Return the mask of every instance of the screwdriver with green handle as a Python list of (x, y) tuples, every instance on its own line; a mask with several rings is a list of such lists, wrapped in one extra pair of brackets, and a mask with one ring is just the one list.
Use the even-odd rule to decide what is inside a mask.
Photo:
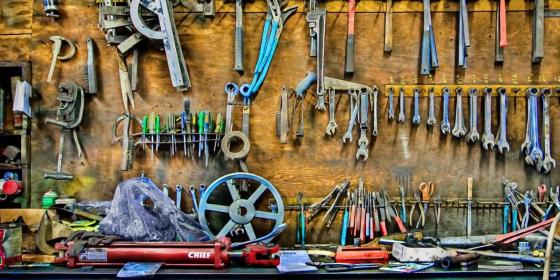
[(155, 124), (154, 128), (155, 128), (156, 142), (156, 152), (160, 151), (159, 150), (160, 138), (160, 126), (161, 120), (159, 115), (155, 115)]
[(148, 126), (148, 121), (149, 117), (146, 115), (144, 116), (143, 117), (142, 122), (141, 127), (142, 125), (142, 147), (144, 151), (145, 149), (145, 148), (147, 140)]
[(204, 124), (205, 118), (205, 112), (202, 111), (198, 113), (197, 121), (198, 125), (198, 132), (199, 136), (198, 141), (198, 148), (199, 146), (198, 153), (198, 157), (200, 158), (202, 157), (203, 143)]
[(208, 164), (209, 155), (208, 142), (208, 134), (211, 130), (212, 122), (212, 120), (210, 112), (206, 112), (205, 114), (204, 123), (204, 139), (205, 159), (205, 165), (207, 168)]
[(224, 128), (224, 121), (221, 112), (220, 112), (217, 114), (216, 125), (214, 132), (215, 134), (214, 147), (213, 149), (215, 153), (216, 149), (217, 145), (220, 140), (222, 131)]
[(191, 154), (191, 158), (193, 161), (194, 163), (194, 150), (196, 137), (194, 134), (196, 133), (197, 115), (196, 113), (191, 113), (191, 126), (188, 132), (191, 134), (189, 134), (190, 146)]
[(149, 116), (149, 133), (151, 136), (151, 158), (153, 161), (154, 155), (154, 143), (155, 125), (155, 113), (153, 112), (151, 112)]

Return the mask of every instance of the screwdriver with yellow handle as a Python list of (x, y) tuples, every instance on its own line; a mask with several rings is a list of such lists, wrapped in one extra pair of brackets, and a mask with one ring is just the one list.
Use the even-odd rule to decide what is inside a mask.
[(218, 142), (221, 140), (221, 135), (222, 131), (225, 127), (224, 126), (224, 122), (221, 111), (217, 115), (215, 130), (214, 129), (215, 137), (214, 146), (213, 150), (215, 153)]

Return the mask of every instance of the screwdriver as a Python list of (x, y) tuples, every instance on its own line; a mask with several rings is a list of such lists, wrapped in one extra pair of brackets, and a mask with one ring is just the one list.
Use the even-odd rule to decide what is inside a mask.
[(180, 116), (181, 133), (183, 136), (184, 155), (186, 158), (188, 153), (187, 149), (186, 138), (185, 132), (186, 134), (185, 126), (186, 128), (186, 113), (184, 112), (182, 112)]
[(176, 122), (175, 115), (172, 113), (168, 113), (167, 119), (168, 133), (172, 134), (171, 135), (171, 151), (172, 157), (175, 153), (176, 149), (176, 141), (175, 136), (176, 132), (175, 127), (175, 120)]
[(160, 117), (159, 115), (155, 115), (155, 125), (156, 143), (156, 152), (159, 151), (160, 137), (160, 121), (161, 123)]
[(208, 164), (209, 155), (208, 146), (208, 134), (211, 130), (211, 126), (212, 120), (210, 112), (206, 112), (204, 120), (204, 139), (205, 159), (205, 165), (207, 168)]
[(151, 112), (149, 118), (149, 133), (151, 136), (151, 157), (153, 161), (154, 155), (154, 143), (155, 125), (155, 113), (153, 112)]
[(224, 129), (224, 123), (223, 118), (221, 113), (220, 111), (217, 115), (216, 125), (215, 132), (214, 130), (215, 134), (214, 149), (213, 147), (214, 152), (216, 151), (217, 143), (220, 141), (221, 137), (222, 130)]
[(146, 136), (148, 132), (148, 116), (146, 115), (147, 116), (143, 116), (142, 123), (142, 147), (144, 151), (147, 140)]
[(203, 139), (204, 127), (205, 113), (202, 111), (198, 113), (198, 119), (197, 117), (198, 125), (199, 143), (198, 147), (199, 147), (198, 153), (198, 157), (201, 158), (202, 154), (203, 146)]

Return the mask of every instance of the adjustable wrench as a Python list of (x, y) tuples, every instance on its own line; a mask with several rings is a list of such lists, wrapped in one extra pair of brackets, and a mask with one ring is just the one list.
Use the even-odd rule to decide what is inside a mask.
[(450, 132), (450, 128), (451, 128), (449, 120), (449, 97), (450, 89), (446, 87), (445, 86), (442, 90), (442, 101), (443, 105), (442, 106), (443, 110), (442, 117), (441, 130), (444, 135)]
[(477, 129), (478, 122), (477, 117), (478, 116), (477, 103), (478, 90), (475, 88), (471, 88), (469, 91), (469, 107), (470, 119), (469, 117), (470, 124), (469, 126), (470, 130), (466, 137), (467, 137), (467, 142), (470, 142), (474, 143), (479, 140), (479, 133)]
[(398, 122), (404, 123), (405, 119), (405, 105), (404, 92), (404, 88), (401, 87), (399, 90), (399, 111)]
[(487, 87), (488, 88), (484, 88), (485, 99), (484, 122), (484, 132), (482, 136), (482, 145), (485, 150), (491, 149), (492, 151), (494, 144), (494, 136), (491, 127), (492, 115), (491, 111), (492, 89)]
[(389, 88), (388, 97), (388, 118), (389, 120), (393, 120), (394, 118), (394, 112), (393, 99), (394, 91), (393, 87), (391, 87)]
[(545, 88), (541, 90), (542, 96), (543, 108), (543, 112), (542, 116), (543, 120), (542, 127), (543, 125), (543, 137), (544, 159), (537, 163), (537, 169), (539, 172), (543, 172), (547, 173), (551, 171), (552, 168), (555, 168), (556, 164), (555, 160), (551, 157), (550, 136), (551, 136), (550, 121), (549, 98), (551, 94), (551, 90), (549, 88)]
[(462, 104), (462, 97), (463, 89), (459, 87), (460, 88), (456, 88), (456, 99), (455, 116), (455, 120), (454, 127), (452, 131), (453, 136), (457, 137), (455, 138), (460, 138), (464, 136), (467, 132), (464, 122)]
[(434, 87), (430, 88), (428, 93), (429, 95), (429, 103), (427, 124), (428, 126), (432, 126), (435, 125), (436, 121), (435, 114), (435, 108), (434, 91)]
[(373, 90), (370, 94), (370, 106), (372, 111), (373, 117), (372, 132), (372, 136), (377, 136), (378, 134), (378, 123), (377, 119), (378, 111), (377, 113), (378, 107), (378, 102), (377, 100), (379, 91), (377, 87), (378, 86), (373, 86)]
[(368, 121), (368, 109), (369, 101), (368, 103), (369, 94), (367, 88), (362, 88), (360, 91), (360, 113), (359, 117), (360, 125), (360, 137), (358, 140), (358, 145), (359, 147), (356, 154), (356, 158), (357, 160), (363, 157), (363, 160), (366, 161), (369, 153), (368, 148), (369, 141), (367, 137)]
[(531, 126), (529, 130), (530, 143), (531, 143), (526, 155), (525, 160), (529, 165), (534, 165), (543, 159), (543, 153), (540, 146), (539, 139), (538, 114), (538, 90), (534, 89), (536, 90), (529, 92), (529, 100), (531, 108), (530, 124)]
[(349, 89), (348, 93), (350, 97), (351, 110), (349, 123), (347, 132), (345, 134), (342, 139), (343, 143), (352, 142), (352, 133), (354, 124), (355, 124), (358, 112), (359, 104), (358, 96), (355, 89)]
[(316, 42), (315, 51), (316, 56), (317, 80), (317, 91), (316, 89), (317, 101), (315, 108), (318, 110), (326, 110), (324, 97), (325, 93), (324, 80), (324, 64), (326, 28), (326, 15), (327, 13), (325, 9), (314, 9), (307, 14), (307, 19), (309, 26), (310, 30), (310, 34), (312, 41)]
[(327, 125), (327, 127), (325, 131), (327, 135), (331, 136), (335, 133), (337, 126), (335, 118), (335, 91), (336, 90), (328, 88), (329, 98), (329, 121)]
[(414, 110), (413, 114), (412, 123), (415, 125), (419, 125), (420, 121), (419, 104), (419, 97), (420, 89), (416, 88), (413, 90), (414, 98)]
[(508, 110), (507, 93), (505, 88), (501, 87), (496, 90), (500, 96), (500, 124), (496, 138), (496, 144), (498, 151), (502, 154), (504, 153), (504, 149), (509, 151), (510, 147), (507, 141), (507, 114)]

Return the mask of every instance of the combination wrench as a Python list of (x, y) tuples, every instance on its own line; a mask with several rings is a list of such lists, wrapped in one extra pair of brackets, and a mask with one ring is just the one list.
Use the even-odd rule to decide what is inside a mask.
[(449, 120), (449, 97), (450, 89), (446, 87), (445, 86), (442, 90), (442, 108), (443, 108), (441, 128), (441, 132), (445, 135), (450, 132), (450, 128), (451, 128)]
[(404, 88), (400, 88), (399, 91), (399, 109), (398, 122), (404, 123), (405, 119), (405, 105), (404, 92)]
[(542, 172), (549, 173), (553, 167), (554, 169), (556, 165), (555, 161), (551, 155), (550, 138), (551, 134), (550, 127), (550, 120), (549, 99), (551, 92), (550, 88), (545, 88), (541, 90), (542, 95), (543, 109), (542, 119), (543, 118), (542, 124), (543, 128), (543, 137), (544, 159), (537, 163), (537, 171)]
[(388, 93), (388, 118), (389, 120), (393, 120), (395, 116), (393, 103), (394, 89), (393, 87), (390, 87)]
[(435, 114), (435, 108), (434, 91), (434, 87), (430, 88), (428, 92), (429, 97), (429, 103), (427, 124), (428, 126), (432, 126), (435, 125), (436, 121)]
[(507, 141), (507, 114), (508, 110), (507, 93), (505, 88), (501, 87), (497, 89), (500, 99), (500, 124), (496, 138), (496, 146), (499, 153), (503, 154), (505, 150), (509, 151), (510, 147)]
[(368, 103), (369, 94), (366, 88), (362, 88), (364, 89), (360, 89), (360, 96), (359, 100), (360, 106), (360, 113), (359, 117), (360, 125), (360, 137), (358, 140), (358, 145), (359, 147), (356, 154), (356, 159), (359, 160), (361, 156), (365, 162), (368, 157), (369, 153), (368, 148), (369, 141), (367, 137), (368, 121), (368, 109), (369, 101)]
[(534, 165), (543, 159), (543, 154), (540, 146), (539, 139), (538, 114), (538, 91), (536, 88), (532, 88), (529, 93), (529, 101), (531, 108), (531, 114), (528, 119), (530, 123), (529, 133), (530, 143), (529, 147), (526, 154), (525, 160), (529, 165)]
[(370, 94), (369, 101), (370, 99), (370, 106), (372, 111), (373, 117), (372, 132), (372, 136), (377, 136), (378, 134), (378, 122), (377, 118), (378, 112), (377, 113), (378, 107), (378, 95), (379, 91), (376, 85), (375, 87), (375, 84), (372, 88), (373, 90)]
[(463, 89), (459, 87), (455, 89), (456, 97), (455, 118), (455, 120), (454, 127), (451, 134), (457, 138), (460, 138), (464, 136), (467, 132), (464, 122), (462, 104), (462, 99)]
[(488, 88), (484, 88), (485, 100), (484, 105), (485, 103), (484, 118), (484, 132), (482, 136), (482, 145), (485, 150), (489, 149), (493, 150), (494, 142), (494, 136), (492, 132), (491, 125), (492, 119), (491, 106), (492, 96), (492, 89), (487, 87)]
[(420, 121), (419, 104), (419, 97), (420, 89), (416, 88), (413, 90), (414, 106), (414, 110), (413, 114), (412, 123), (415, 125), (419, 125)]
[(475, 88), (471, 88), (469, 91), (469, 110), (470, 116), (469, 121), (470, 125), (469, 126), (470, 130), (466, 137), (467, 138), (467, 142), (471, 142), (474, 143), (479, 140), (479, 133), (477, 128), (478, 122), (477, 115), (478, 117), (477, 100), (478, 94), (478, 90)]
[(352, 137), (353, 139), (352, 133), (354, 125), (355, 124), (358, 112), (359, 104), (358, 96), (355, 89), (350, 89), (348, 92), (350, 99), (350, 105), (351, 109), (350, 118), (347, 131), (343, 137), (342, 139), (343, 143), (347, 143), (352, 142)]

